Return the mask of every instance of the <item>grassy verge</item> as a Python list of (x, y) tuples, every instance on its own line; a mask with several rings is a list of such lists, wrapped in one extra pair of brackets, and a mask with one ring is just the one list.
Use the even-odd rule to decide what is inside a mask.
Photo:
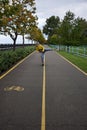
[(87, 73), (87, 58), (83, 58), (72, 54), (66, 52), (60, 51), (61, 52), (57, 52), (64, 57), (77, 66), (85, 72)]
[(0, 51), (0, 75), (4, 72), (6, 71), (19, 61), (24, 58), (35, 50), (35, 47), (33, 46), (27, 46), (29, 47), (22, 48), (18, 48), (14, 51), (12, 50), (4, 51)]

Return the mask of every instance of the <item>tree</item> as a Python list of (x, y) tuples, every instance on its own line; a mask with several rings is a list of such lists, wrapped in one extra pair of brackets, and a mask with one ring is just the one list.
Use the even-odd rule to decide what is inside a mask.
[[(80, 44), (78, 45), (86, 44), (87, 44), (86, 32), (85, 34), (87, 27), (87, 21), (84, 19), (79, 17), (74, 20), (74, 25), (72, 34), (73, 40), (74, 41), (76, 41), (77, 45)], [(76, 42), (74, 42), (74, 43), (75, 43)]]
[(57, 34), (53, 34), (50, 38), (49, 43), (52, 44), (56, 44), (54, 45), (58, 44), (58, 38)]
[(44, 27), (43, 28), (43, 34), (44, 32), (47, 36), (48, 34), (48, 38), (49, 40), (51, 36), (55, 34), (57, 34), (57, 29), (59, 28), (60, 24), (60, 18), (57, 16), (52, 16), (46, 20), (46, 23)]
[(0, 6), (0, 19), (1, 23), (0, 27), (1, 25), (0, 31), (3, 32), (7, 33), (9, 36), (10, 34), (10, 36), (14, 42), (13, 45), (14, 45), (14, 49), (15, 51), (15, 46), (18, 34), (19, 35), (20, 35), (24, 36), (30, 28), (36, 24), (37, 17), (35, 15), (36, 8), (35, 7), (35, 0), (12, 0), (12, 2), (10, 5), (7, 1), (7, 3), (3, 3), (3, 1), (1, 2), (2, 4)]
[(37, 27), (32, 27), (30, 31), (29, 36), (26, 38), (33, 40), (31, 41), (35, 40), (34, 41), (42, 43), (42, 44), (46, 42), (43, 34), (41, 31), (41, 29), (40, 29), (36, 26)]
[(87, 45), (87, 23), (86, 19), (81, 18), (79, 17), (75, 18), (75, 14), (73, 12), (69, 11), (67, 11), (63, 19), (62, 21), (61, 19), (61, 22), (59, 17), (52, 16), (46, 20), (46, 23), (44, 27), (43, 26), (43, 31), (47, 36), (48, 34), (48, 41), (49, 43), (53, 43), (65, 45), (69, 46), (72, 45), (83, 45), (83, 44)]
[(65, 13), (67, 14), (64, 16), (63, 22), (62, 20), (61, 25), (59, 29), (59, 32), (61, 39), (62, 44), (69, 45), (67, 46), (71, 45), (72, 37), (72, 33), (74, 21), (74, 17), (75, 17), (74, 13), (73, 13), (69, 11)]

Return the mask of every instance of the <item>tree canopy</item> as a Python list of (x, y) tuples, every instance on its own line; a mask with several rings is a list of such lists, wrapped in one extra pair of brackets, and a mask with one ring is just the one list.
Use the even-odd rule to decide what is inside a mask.
[(79, 17), (75, 18), (75, 14), (73, 12), (69, 11), (67, 11), (63, 19), (60, 22), (60, 18), (57, 16), (52, 16), (46, 20), (46, 23), (43, 28), (43, 32), (48, 36), (48, 43), (55, 44), (60, 44), (69, 46), (72, 45), (87, 45), (87, 23), (86, 19), (81, 18)]
[(57, 16), (52, 16), (46, 20), (46, 23), (44, 27), (43, 28), (43, 32), (44, 34), (45, 32), (46, 36), (47, 34), (49, 39), (52, 35), (57, 33), (57, 29), (59, 28), (60, 22), (60, 18)]
[(37, 22), (36, 24), (37, 16), (34, 14), (36, 13), (35, 0), (12, 0), (12, 3), (9, 3), (9, 0), (1, 0), (0, 3), (0, 32), (1, 32), (6, 35), (11, 35), (9, 36), (13, 39), (14, 43), (14, 47), (15, 49), (16, 39), (17, 41), (17, 36), (20, 35), (24, 36), (25, 34), (29, 33), (29, 29), (30, 31), (32, 27), (36, 26)]
[(30, 30), (29, 37), (28, 35), (27, 39), (31, 39), (33, 41), (40, 42), (38, 43), (44, 44), (46, 41), (42, 32), (41, 29), (38, 28), (38, 27), (34, 27)]

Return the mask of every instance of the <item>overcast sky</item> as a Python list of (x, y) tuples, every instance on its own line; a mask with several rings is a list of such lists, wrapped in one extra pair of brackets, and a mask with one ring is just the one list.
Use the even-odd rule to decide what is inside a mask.
[(59, 18), (62, 19), (63, 19), (67, 11), (69, 11), (69, 10), (74, 13), (77, 18), (78, 16), (83, 18), (87, 19), (87, 0), (36, 0), (37, 15), (39, 19), (38, 20), (40, 29), (41, 28), (44, 26), (46, 19), (54, 15), (57, 16), (61, 17)]
[[(59, 18), (62, 19), (63, 19), (67, 11), (69, 11), (69, 10), (75, 14), (77, 18), (78, 16), (86, 19), (87, 19), (87, 0), (35, 0), (36, 4), (36, 8), (37, 8), (36, 14), (38, 17), (39, 27), (42, 29), (45, 24), (46, 19), (54, 15), (57, 16), (61, 17)], [(13, 43), (12, 39), (11, 38), (7, 36), (8, 37), (1, 35), (0, 36), (0, 43)], [(22, 39), (23, 38), (19, 37), (17, 39), (17, 43), (21, 43)]]

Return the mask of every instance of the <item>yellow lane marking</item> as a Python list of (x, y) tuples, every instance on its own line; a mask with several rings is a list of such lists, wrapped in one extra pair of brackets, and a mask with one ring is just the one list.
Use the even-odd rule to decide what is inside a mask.
[(45, 96), (46, 88), (46, 79), (45, 75), (46, 77), (45, 70), (45, 65), (44, 63), (43, 70), (43, 83), (42, 96), (42, 110), (41, 123), (41, 130), (45, 130), (45, 122), (46, 124), (45, 119), (45, 98), (46, 94)]
[(18, 92), (23, 91), (24, 91), (24, 88), (20, 86), (12, 86), (4, 88), (4, 91), (10, 91), (14, 90), (15, 91), (20, 91)]
[(87, 76), (87, 73), (85, 72), (74, 64), (67, 59), (61, 55), (57, 53), (57, 55), (59, 55), (61, 57), (73, 66), (77, 69), (82, 73)]
[(29, 57), (35, 52), (32, 53), (19, 62), (14, 66), (5, 73), (4, 74), (0, 76), (0, 79), (4, 78), (4, 77), (8, 74), (18, 66)]

